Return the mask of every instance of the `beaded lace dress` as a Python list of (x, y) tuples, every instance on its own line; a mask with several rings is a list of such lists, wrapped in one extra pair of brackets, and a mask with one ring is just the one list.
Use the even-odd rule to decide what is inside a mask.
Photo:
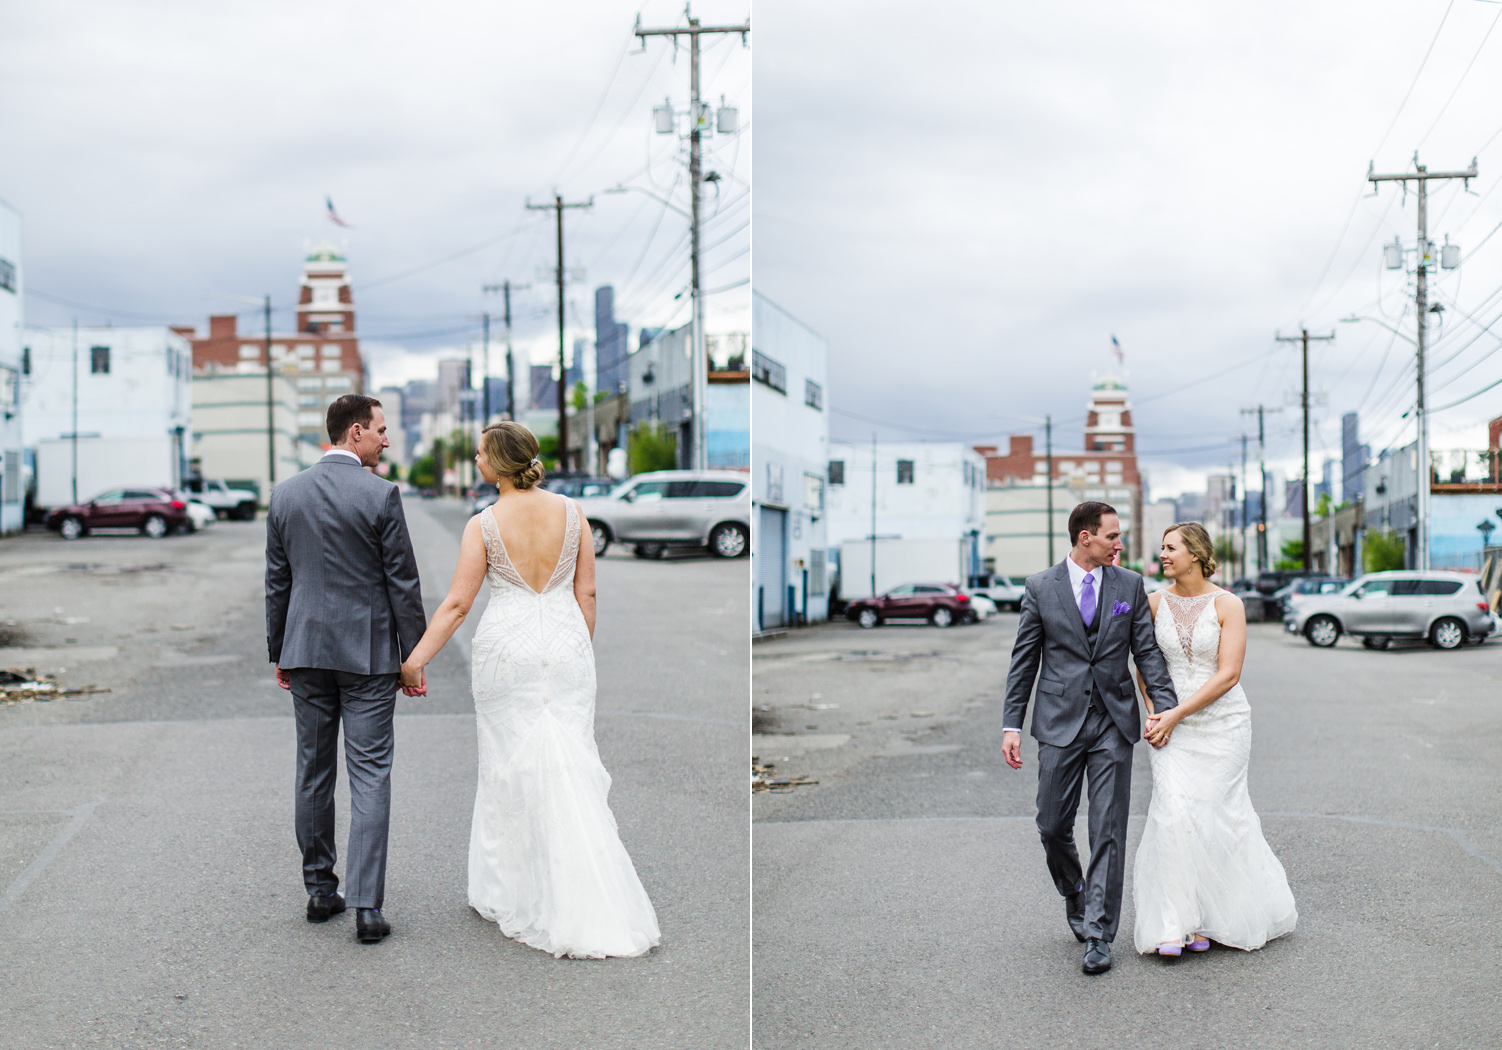
[[(1292, 930), (1298, 917), (1284, 869), (1265, 841), (1246, 786), (1251, 739), (1250, 706), (1239, 682), (1210, 705), (1181, 719), (1166, 746), (1149, 751), (1154, 785), (1144, 831), (1136, 855), (1134, 877), (1135, 918), (1134, 942), (1138, 952), (1151, 953), (1162, 943), (1182, 943), (1199, 931), (1221, 944), (1251, 951)], [(1221, 632), (1214, 602), (1220, 591), (1184, 599), (1165, 590), (1155, 618), (1155, 633), (1181, 703), (1192, 697), (1217, 670)]]
[(593, 733), (596, 681), (592, 641), (572, 588), (582, 529), (575, 505), (569, 500), (564, 543), (557, 566), (542, 592), (534, 591), (512, 565), (491, 510), (481, 514), (491, 596), (473, 638), (472, 682), (479, 741), (479, 776), (470, 843), (468, 891), (471, 906), (510, 937), (559, 957), (641, 956), (661, 941), (655, 913), (623, 845), (606, 799), (612, 782), (600, 759)]

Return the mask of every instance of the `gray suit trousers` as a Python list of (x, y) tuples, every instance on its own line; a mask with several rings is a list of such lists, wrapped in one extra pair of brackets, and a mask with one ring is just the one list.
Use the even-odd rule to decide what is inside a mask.
[(340, 884), (333, 870), (337, 855), (335, 845), (335, 787), (337, 776), (337, 743), (341, 721), (344, 729), (346, 766), (350, 784), (351, 815), (346, 863), (346, 903), (353, 908), (379, 908), (383, 904), (390, 808), (390, 775), (393, 755), (395, 698), (399, 683), (397, 674), (364, 675), (348, 672), (306, 668), (289, 669), (298, 741), (295, 799), (296, 838), (302, 854), (305, 885), (309, 895), (332, 894)]
[[(1038, 828), (1044, 846), (1048, 868), (1060, 895), (1071, 896), (1083, 886), (1086, 936), (1114, 940), (1121, 913), (1133, 753), (1132, 746), (1098, 700), (1089, 709), (1079, 733), (1069, 745), (1058, 746), (1039, 742)], [(1089, 802), (1088, 824), (1091, 856), (1088, 871), (1083, 873), (1074, 840), (1074, 828), (1083, 780), (1088, 780)]]

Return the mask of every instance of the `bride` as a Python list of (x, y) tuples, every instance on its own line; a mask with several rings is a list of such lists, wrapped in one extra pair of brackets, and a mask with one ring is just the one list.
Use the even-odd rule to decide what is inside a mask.
[(1135, 946), (1140, 953), (1179, 956), (1186, 945), (1192, 951), (1207, 951), (1210, 941), (1250, 951), (1292, 930), (1298, 916), (1283, 868), (1267, 844), (1246, 787), (1251, 737), (1250, 706), (1239, 682), (1246, 645), (1246, 622), (1241, 600), (1207, 581), (1217, 568), (1211, 539), (1201, 523), (1174, 524), (1163, 536), (1160, 564), (1173, 586), (1149, 595), (1157, 642), (1167, 661), (1180, 704), (1156, 715), (1146, 689), (1153, 786), (1145, 828), (1134, 862)]
[(640, 956), (661, 942), (655, 913), (621, 840), (607, 801), (611, 780), (600, 760), (593, 734), (596, 682), (592, 639), (596, 609), (593, 543), (580, 543), (582, 515), (574, 501), (537, 487), (544, 476), (536, 437), (520, 423), (505, 421), (485, 428), (475, 462), (481, 476), (500, 490), (495, 504), (471, 519), (465, 529), (452, 588), (402, 669), (402, 684), (422, 689), (425, 667), (463, 622), (484, 579), (492, 592), (473, 639), (472, 682), (479, 740), (479, 776), (470, 841), (468, 895), (471, 906), (508, 936), (559, 957)]

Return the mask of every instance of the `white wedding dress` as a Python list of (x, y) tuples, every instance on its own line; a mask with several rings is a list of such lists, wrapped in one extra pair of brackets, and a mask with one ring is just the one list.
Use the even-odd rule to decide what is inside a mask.
[[(1134, 941), (1138, 952), (1152, 953), (1163, 943), (1185, 943), (1198, 932), (1221, 944), (1251, 951), (1294, 929), (1297, 913), (1284, 869), (1266, 842), (1246, 787), (1251, 738), (1250, 706), (1239, 683), (1206, 707), (1181, 719), (1166, 746), (1150, 751), (1153, 786), (1145, 829), (1136, 854), (1134, 880), (1136, 914)], [(1213, 602), (1219, 591), (1195, 598), (1180, 598), (1164, 590), (1155, 620), (1155, 633), (1181, 703), (1191, 697), (1217, 670), (1221, 629)]]
[(600, 759), (593, 734), (596, 680), (592, 641), (572, 588), (582, 528), (572, 500), (568, 501), (564, 546), (551, 578), (540, 593), (532, 589), (512, 566), (491, 510), (481, 513), (491, 595), (473, 639), (472, 684), (477, 717), (479, 776), (470, 843), (468, 893), (471, 906), (510, 937), (559, 957), (642, 956), (661, 941), (655, 912), (624, 847), (606, 798), (612, 782)]

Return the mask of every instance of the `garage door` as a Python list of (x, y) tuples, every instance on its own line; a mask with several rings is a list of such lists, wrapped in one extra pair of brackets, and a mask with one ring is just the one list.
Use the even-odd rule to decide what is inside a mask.
[(764, 630), (785, 625), (787, 620), (786, 599), (786, 511), (762, 506), (759, 510), (755, 557), (756, 599), (760, 617), (759, 629)]

